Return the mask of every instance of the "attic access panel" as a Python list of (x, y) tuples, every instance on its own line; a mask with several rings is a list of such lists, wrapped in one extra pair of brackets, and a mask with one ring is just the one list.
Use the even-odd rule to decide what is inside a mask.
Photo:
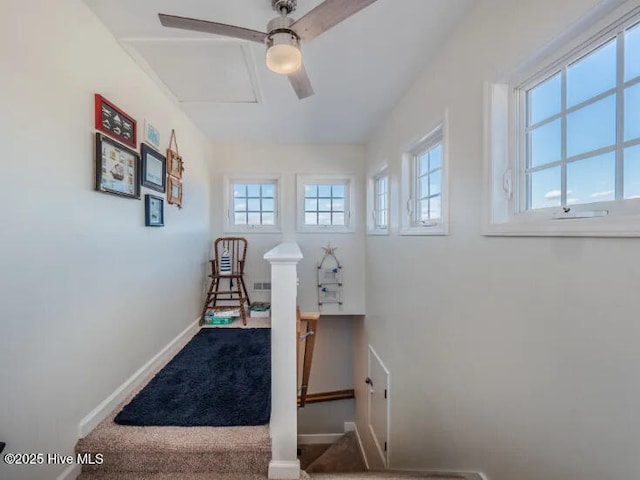
[(259, 103), (256, 68), (255, 62), (249, 46), (239, 42), (224, 40), (165, 39), (161, 40), (125, 40), (123, 43), (142, 67), (163, 84), (180, 103)]

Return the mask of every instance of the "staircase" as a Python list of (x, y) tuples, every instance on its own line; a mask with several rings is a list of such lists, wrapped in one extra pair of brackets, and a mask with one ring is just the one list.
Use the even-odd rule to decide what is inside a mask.
[(433, 474), (420, 472), (394, 471), (366, 471), (364, 460), (361, 456), (355, 432), (348, 432), (340, 440), (324, 449), (320, 445), (308, 446), (302, 446), (301, 464), (304, 469), (301, 476), (301, 480), (373, 480), (377, 479), (396, 480), (408, 479), (437, 480), (466, 480), (466, 476), (451, 474)]
[[(113, 423), (115, 412), (88, 435), (77, 443), (76, 452), (83, 454), (103, 454), (104, 458), (102, 465), (84, 465), (79, 480), (266, 480), (271, 451), (268, 426), (252, 427), (141, 427), (121, 426)], [(354, 433), (350, 432), (306, 465), (306, 471), (301, 472), (300, 480), (402, 480), (406, 479), (439, 480), (465, 480), (465, 476), (393, 471), (365, 471)]]
[[(92, 431), (78, 442), (75, 449), (77, 454), (91, 455), (94, 460), (101, 453), (104, 459), (100, 465), (83, 465), (79, 480), (153, 480), (177, 479), (194, 480), (264, 480), (267, 476), (269, 463), (272, 457), (272, 444), (268, 425), (229, 427), (128, 426), (116, 424), (114, 418), (154, 377), (165, 365), (159, 365)], [(251, 327), (265, 327), (259, 318)], [(188, 342), (184, 340), (181, 348)]]
[[(103, 462), (99, 465), (83, 465), (79, 480), (265, 480), (270, 476), (274, 478), (295, 478), (300, 471), (296, 453), (297, 417), (296, 406), (296, 343), (290, 341), (296, 336), (295, 298), (297, 279), (296, 266), (302, 256), (296, 244), (281, 244), (264, 256), (272, 265), (272, 345), (279, 345), (272, 352), (272, 376), (271, 425), (247, 427), (139, 427), (118, 425), (113, 421), (118, 412), (135, 396), (161, 367), (154, 372), (88, 435), (77, 443), (75, 453), (89, 455), (95, 459), (102, 453)], [(394, 472), (365, 472), (355, 436), (352, 432), (330, 447), (308, 465), (309, 473), (301, 471), (300, 479), (351, 479), (358, 480), (381, 479), (421, 479), (425, 480), (460, 479), (475, 480), (480, 477), (446, 476), (430, 476), (422, 474)], [(307, 372), (303, 373), (304, 385), (308, 384), (309, 362)], [(304, 394), (300, 399), (304, 405)]]
[(104, 462), (100, 465), (84, 465), (79, 480), (111, 479), (116, 480), (152, 479), (156, 480), (167, 479), (255, 480), (266, 478), (268, 466), (271, 456), (271, 445), (268, 426), (246, 427), (141, 427), (121, 426), (113, 423), (114, 413), (85, 438), (78, 442), (75, 452), (83, 454), (103, 454)]
[[(420, 480), (464, 480), (466, 477), (451, 475), (420, 473), (422, 472), (384, 471), (371, 471), (360, 473), (338, 473), (314, 474), (306, 477), (315, 480), (375, 480), (379, 479), (392, 480), (403, 480), (407, 479)], [(301, 480), (306, 480), (302, 475)]]

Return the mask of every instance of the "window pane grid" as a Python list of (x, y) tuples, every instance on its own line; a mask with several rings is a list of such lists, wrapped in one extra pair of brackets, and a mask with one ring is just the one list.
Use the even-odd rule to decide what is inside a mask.
[(317, 184), (317, 185), (304, 185), (305, 197), (304, 196), (305, 213), (304, 221), (305, 225), (338, 225), (342, 226), (346, 225), (345, 220), (345, 184)]
[[(635, 93), (631, 89), (636, 83), (640, 84), (640, 68), (638, 59), (640, 51), (640, 27), (636, 23), (569, 64), (527, 90), (524, 104), (526, 108), (524, 132), (526, 143), (525, 167), (526, 209), (531, 209), (624, 199), (624, 162), (625, 149), (636, 140), (632, 134), (634, 114), (638, 109), (629, 105), (632, 101), (625, 101)], [(599, 158), (607, 154), (613, 155), (613, 162), (607, 161), (594, 162), (589, 160)], [(635, 43), (632, 55), (624, 42), (629, 39)], [(585, 197), (575, 195), (576, 190), (592, 192)], [(592, 168), (591, 176), (585, 176), (584, 168)], [(591, 181), (591, 177), (599, 177), (599, 186)], [(582, 185), (575, 183), (581, 177)], [(553, 99), (559, 95), (559, 101)]]
[(387, 207), (388, 195), (387, 191), (388, 187), (388, 176), (385, 174), (374, 178), (374, 228), (381, 229), (387, 228)]
[(415, 173), (414, 186), (414, 206), (412, 212), (412, 223), (415, 225), (420, 225), (433, 220), (441, 219), (442, 165), (442, 143), (439, 141), (431, 145), (426, 149), (414, 155), (413, 160), (413, 168)]
[(233, 220), (235, 225), (275, 225), (275, 183), (248, 183), (246, 184), (232, 184), (233, 198)]

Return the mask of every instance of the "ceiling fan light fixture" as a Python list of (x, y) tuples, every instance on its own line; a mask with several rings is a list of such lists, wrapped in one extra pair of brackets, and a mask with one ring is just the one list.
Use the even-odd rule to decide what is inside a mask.
[(302, 54), (298, 44), (298, 39), (290, 33), (286, 32), (272, 34), (269, 38), (267, 42), (266, 63), (269, 69), (276, 73), (287, 75), (297, 72), (302, 67)]

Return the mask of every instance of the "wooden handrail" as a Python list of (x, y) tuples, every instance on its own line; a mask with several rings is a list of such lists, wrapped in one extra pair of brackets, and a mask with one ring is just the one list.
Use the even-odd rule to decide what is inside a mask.
[[(304, 357), (302, 365), (302, 377), (299, 396), (298, 394), (298, 407), (305, 407), (312, 362), (317, 329), (317, 325), (320, 315), (316, 313), (308, 313), (302, 314), (298, 306), (297, 311), (297, 366), (298, 378), (300, 373), (300, 367), (299, 342), (303, 340), (305, 341)], [(306, 330), (303, 334), (301, 325), (303, 321), (306, 322)]]
[[(317, 403), (321, 402), (332, 401), (355, 398), (355, 393), (354, 389), (349, 389), (347, 390), (343, 390), (328, 392), (311, 393), (307, 393), (305, 401), (306, 404)], [(298, 400), (298, 407), (301, 407), (301, 398), (299, 395)]]

